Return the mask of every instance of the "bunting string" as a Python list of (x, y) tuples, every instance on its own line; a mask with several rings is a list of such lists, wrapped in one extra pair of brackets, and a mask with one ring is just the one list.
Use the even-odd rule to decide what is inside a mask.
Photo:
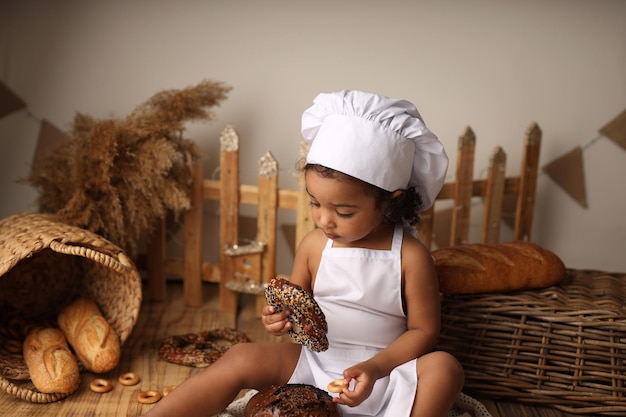
[[(543, 166), (539, 175), (546, 174), (579, 204), (586, 208), (588, 208), (585, 184), (585, 172), (582, 153), (604, 138), (610, 139), (626, 151), (626, 109), (605, 125), (599, 129), (599, 135), (576, 147), (559, 157)], [(25, 101), (12, 91), (4, 82), (0, 81), (0, 118), (23, 109), (26, 115), (41, 125), (40, 132), (35, 153), (39, 157), (42, 153), (42, 149), (49, 149), (54, 144), (63, 139), (64, 132), (54, 126), (43, 117), (33, 113), (28, 107)], [(483, 170), (481, 176), (485, 175)]]

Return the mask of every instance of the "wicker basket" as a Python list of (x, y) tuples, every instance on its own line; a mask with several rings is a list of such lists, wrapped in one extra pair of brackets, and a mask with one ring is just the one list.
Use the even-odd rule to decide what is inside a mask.
[(568, 270), (566, 279), (558, 285), (541, 290), (479, 295), (447, 296), (443, 298), (442, 334), (438, 348), (454, 353), (466, 370), (465, 391), (487, 398), (496, 398), (556, 408), (572, 414), (599, 414), (615, 416), (626, 416), (626, 307), (626, 274), (615, 274), (596, 271)]
[(104, 316), (120, 338), (123, 344), (130, 334), (137, 320), (141, 303), (141, 279), (133, 263), (119, 247), (91, 232), (55, 221), (54, 215), (28, 213), (15, 215), (0, 221), (0, 389), (14, 396), (36, 403), (49, 403), (63, 398), (70, 394), (48, 394), (37, 391), (29, 380), (29, 374), (21, 353), (9, 348), (11, 342), (19, 347), (27, 332), (35, 325), (54, 325), (58, 311), (79, 295), (94, 300), (99, 306)]

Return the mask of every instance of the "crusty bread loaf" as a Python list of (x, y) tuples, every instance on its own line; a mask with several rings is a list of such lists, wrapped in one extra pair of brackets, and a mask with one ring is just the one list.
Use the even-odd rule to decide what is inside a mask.
[(116, 367), (120, 358), (120, 344), (118, 336), (102, 315), (99, 308), (93, 301), (83, 298), (79, 298), (64, 308), (58, 315), (58, 324), (81, 362), (89, 370), (96, 373), (106, 372)]
[(432, 253), (439, 281), (440, 291), (445, 294), (470, 294), (496, 292), (503, 292), (527, 289), (543, 288), (556, 284), (566, 277), (566, 269), (561, 259), (554, 253), (536, 244), (525, 241), (514, 241), (500, 244), (464, 244), (436, 250)]
[(36, 389), (44, 393), (73, 393), (78, 387), (80, 383), (80, 375), (77, 360), (71, 352), (63, 334), (58, 328), (34, 328), (27, 336), (23, 344), (24, 359), (29, 371), (31, 380)]

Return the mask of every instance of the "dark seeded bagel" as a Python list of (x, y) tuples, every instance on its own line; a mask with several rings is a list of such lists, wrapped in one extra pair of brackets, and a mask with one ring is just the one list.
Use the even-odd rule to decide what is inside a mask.
[(327, 330), (327, 325), (324, 314), (317, 303), (311, 295), (299, 286), (281, 277), (276, 277), (270, 281), (265, 291), (265, 296), (269, 305), (274, 307), (278, 310), (290, 310), (289, 320), (294, 324), (289, 333), (294, 341), (303, 345), (316, 352), (321, 352), (328, 349)]
[[(190, 333), (182, 335), (177, 335), (166, 338), (160, 344), (158, 352), (160, 358), (169, 362), (182, 365), (196, 367), (206, 367), (212, 364), (222, 356), (230, 346), (239, 343), (251, 342), (246, 334), (231, 328), (217, 328), (212, 330), (198, 333)], [(218, 342), (227, 342), (225, 345)]]

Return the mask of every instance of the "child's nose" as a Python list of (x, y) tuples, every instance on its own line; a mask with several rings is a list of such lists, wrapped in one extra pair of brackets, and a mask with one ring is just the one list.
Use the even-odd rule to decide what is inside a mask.
[(333, 217), (331, 213), (325, 210), (322, 210), (321, 214), (320, 212), (319, 224), (321, 227), (326, 228), (334, 225), (334, 221)]

